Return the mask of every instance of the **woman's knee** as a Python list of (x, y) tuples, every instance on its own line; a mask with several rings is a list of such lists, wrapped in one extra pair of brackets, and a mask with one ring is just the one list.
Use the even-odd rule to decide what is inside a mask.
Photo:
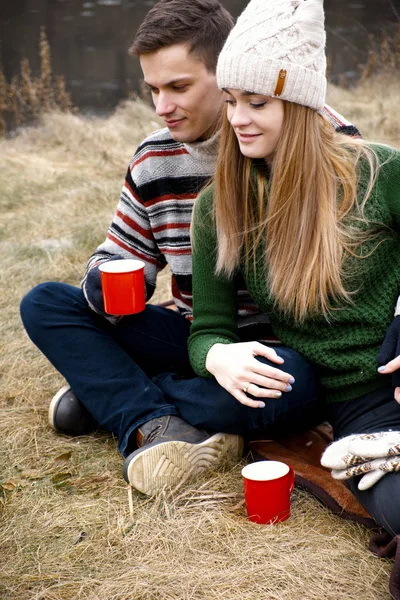
[(274, 349), (280, 357), (284, 359), (284, 363), (278, 364), (261, 357), (257, 357), (260, 361), (270, 365), (283, 371), (290, 374), (295, 380), (294, 388), (296, 388), (296, 391), (302, 395), (305, 394), (309, 400), (315, 399), (318, 394), (317, 380), (311, 364), (306, 358), (296, 351), (288, 347), (283, 346), (279, 346)]

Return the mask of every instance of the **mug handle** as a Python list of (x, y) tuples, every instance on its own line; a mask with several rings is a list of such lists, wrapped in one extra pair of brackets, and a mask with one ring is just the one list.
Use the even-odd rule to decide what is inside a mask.
[(294, 471), (292, 467), (288, 465), (289, 467), (289, 493), (290, 495), (293, 491), (294, 487), (295, 475)]

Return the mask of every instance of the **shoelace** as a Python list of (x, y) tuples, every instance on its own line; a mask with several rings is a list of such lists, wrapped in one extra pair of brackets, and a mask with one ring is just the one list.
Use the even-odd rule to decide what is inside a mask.
[(150, 432), (146, 437), (144, 441), (145, 444), (151, 443), (158, 435), (158, 434), (162, 427), (162, 421), (158, 423), (155, 428), (150, 431)]

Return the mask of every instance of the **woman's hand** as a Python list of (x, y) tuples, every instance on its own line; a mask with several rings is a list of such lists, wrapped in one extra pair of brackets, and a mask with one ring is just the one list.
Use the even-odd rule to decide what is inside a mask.
[(400, 404), (400, 386), (396, 384), (400, 382), (400, 371), (399, 373), (400, 365), (400, 356), (397, 356), (396, 358), (390, 361), (385, 365), (378, 368), (379, 373), (386, 374), (393, 374), (392, 378), (394, 391), (394, 397), (396, 401)]
[(206, 360), (206, 368), (216, 379), (218, 383), (243, 404), (255, 408), (264, 408), (265, 402), (252, 400), (248, 397), (247, 393), (257, 398), (279, 398), (284, 391), (290, 392), (294, 379), (291, 375), (277, 368), (265, 364), (256, 359), (257, 356), (264, 357), (274, 363), (281, 364), (285, 361), (271, 348), (257, 342), (245, 342), (230, 344), (214, 344), (208, 352)]
[(390, 325), (388, 329), (377, 358), (377, 365), (383, 365), (378, 368), (379, 373), (386, 374), (392, 374), (392, 383), (394, 390), (394, 398), (400, 405), (400, 321), (400, 316), (396, 316)]

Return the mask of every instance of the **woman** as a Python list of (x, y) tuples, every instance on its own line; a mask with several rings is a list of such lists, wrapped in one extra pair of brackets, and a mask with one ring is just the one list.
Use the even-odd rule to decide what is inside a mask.
[[(365, 433), (392, 431), (390, 441), (379, 435), (379, 458), (387, 456), (400, 441), (400, 408), (395, 399), (389, 378), (377, 371), (376, 358), (391, 321), (400, 283), (400, 152), (385, 146), (374, 145), (336, 134), (319, 113), (326, 97), (323, 0), (251, 0), (231, 33), (219, 57), (216, 80), (226, 95), (227, 108), (222, 130), (221, 146), (214, 183), (197, 199), (193, 224), (194, 319), (189, 345), (192, 366), (199, 375), (212, 376), (241, 403), (259, 410), (275, 396), (277, 385), (272, 366), (268, 372), (255, 357), (265, 356), (279, 367), (283, 362), (274, 351), (258, 343), (240, 343), (236, 328), (234, 278), (240, 274), (257, 305), (272, 318), (274, 330), (284, 344), (305, 356), (314, 366), (336, 438)], [(400, 534), (400, 474), (379, 472), (375, 485), (360, 491), (358, 477), (349, 479), (349, 487), (377, 522), (393, 533)], [(333, 466), (343, 463), (349, 445), (338, 445)], [(360, 461), (363, 465), (374, 447), (374, 435)], [(290, 374), (290, 359), (285, 361), (285, 371)], [(397, 470), (393, 462), (386, 470)]]

